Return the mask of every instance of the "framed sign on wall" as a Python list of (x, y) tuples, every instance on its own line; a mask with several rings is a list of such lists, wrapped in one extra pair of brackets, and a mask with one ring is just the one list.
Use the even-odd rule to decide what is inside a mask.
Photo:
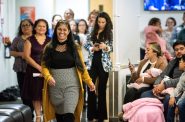
[(20, 7), (20, 14), (21, 20), (27, 19), (31, 19), (33, 23), (35, 20), (35, 7)]

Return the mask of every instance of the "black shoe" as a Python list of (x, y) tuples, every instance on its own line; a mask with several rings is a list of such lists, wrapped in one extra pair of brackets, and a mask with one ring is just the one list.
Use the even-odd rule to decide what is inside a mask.
[(104, 122), (104, 120), (99, 120), (96, 122)]
[(118, 117), (119, 121), (124, 122), (123, 117), (123, 112), (122, 112), (118, 114)]

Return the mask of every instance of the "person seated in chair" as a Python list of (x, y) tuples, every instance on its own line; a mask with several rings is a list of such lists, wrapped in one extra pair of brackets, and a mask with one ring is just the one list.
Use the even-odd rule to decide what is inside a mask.
[[(174, 48), (176, 58), (172, 60), (171, 60), (165, 69), (155, 81), (154, 84), (154, 88), (151, 90), (145, 92), (141, 94), (141, 98), (148, 97), (157, 97), (155, 96), (161, 94), (164, 89), (171, 87), (176, 87), (176, 86), (179, 81), (179, 79), (183, 71), (179, 70), (179, 61), (181, 58), (185, 53), (185, 42), (183, 41), (176, 41), (173, 45), (173, 50)], [(164, 101), (163, 99), (164, 108), (165, 112), (164, 110), (165, 118), (167, 114), (166, 111), (167, 109), (168, 111), (168, 106), (169, 100), (170, 98), (168, 94), (166, 94), (165, 97)], [(170, 77), (166, 80), (166, 76)]]
[(152, 87), (151, 87), (156, 79), (156, 77), (142, 77), (141, 74), (144, 73), (151, 68), (155, 68), (159, 69), (164, 70), (167, 64), (167, 63), (166, 59), (161, 56), (161, 50), (160, 45), (155, 42), (151, 42), (153, 43), (149, 43), (147, 47), (145, 52), (145, 56), (146, 58), (141, 61), (138, 67), (138, 69), (136, 72), (134, 66), (131, 64), (129, 64), (129, 68), (131, 72), (131, 77), (130, 81), (139, 84), (144, 83), (150, 85), (149, 87), (143, 87), (139, 89), (133, 88), (128, 88), (128, 89), (125, 96), (124, 100), (124, 104), (131, 102), (139, 98), (140, 98), (141, 93), (143, 93), (145, 91), (152, 89)]
[[(185, 73), (183, 73), (180, 77), (179, 81), (176, 88), (174, 90), (172, 94), (170, 94), (169, 107), (168, 106), (167, 118), (167, 122), (173, 122), (175, 115), (175, 114), (179, 113), (179, 116), (180, 122), (185, 122), (185, 118), (184, 116), (185, 110), (185, 106), (184, 108), (185, 104)], [(184, 54), (179, 62), (179, 69), (183, 71), (185, 71), (185, 56)]]

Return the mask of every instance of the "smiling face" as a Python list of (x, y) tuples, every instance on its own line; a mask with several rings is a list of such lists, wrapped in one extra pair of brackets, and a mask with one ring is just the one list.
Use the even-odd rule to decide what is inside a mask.
[(169, 19), (171, 18), (167, 19), (166, 26), (167, 24), (167, 27), (171, 29), (172, 28), (175, 26), (175, 22), (171, 19)]
[(45, 22), (43, 21), (39, 21), (35, 28), (36, 33), (41, 35), (46, 33), (47, 29), (47, 26)]
[(149, 44), (146, 49), (145, 52), (145, 54), (146, 58), (151, 59), (153, 58), (151, 57), (155, 57), (153, 56), (157, 57), (157, 55), (152, 48), (150, 44)]
[(62, 24), (60, 24), (57, 28), (57, 37), (60, 42), (62, 42), (66, 40), (68, 36), (70, 31), (69, 30), (67, 26), (68, 25)]

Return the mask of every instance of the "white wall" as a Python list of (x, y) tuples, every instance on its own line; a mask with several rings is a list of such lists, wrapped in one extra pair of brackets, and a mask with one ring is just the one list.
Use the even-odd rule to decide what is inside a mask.
[[(114, 2), (114, 7), (113, 5), (114, 11), (113, 10), (114, 20), (114, 42), (115, 40), (114, 51), (115, 63), (127, 63), (129, 58), (132, 60), (136, 59), (136, 61), (139, 57), (139, 32), (138, 34), (139, 27), (138, 14), (139, 14), (138, 7), (140, 3), (138, 0), (117, 0), (112, 2)], [(134, 5), (133, 3), (134, 1)]]
[[(16, 76), (13, 70), (12, 69), (14, 59), (13, 58), (9, 59), (5, 59), (4, 56), (4, 45), (2, 43), (2, 39), (0, 35), (0, 79), (1, 77), (0, 84), (0, 91), (10, 86), (17, 84)], [(3, 36), (8, 36), (12, 37), (14, 35), (15, 21), (14, 22), (15, 18), (15, 0), (1, 0), (2, 4), (1, 13), (1, 19), (4, 21), (1, 21), (1, 25), (0, 30)]]
[(51, 20), (53, 15), (55, 14), (59, 14), (63, 17), (65, 9), (71, 8), (75, 13), (75, 18), (82, 18), (87, 19), (87, 18), (89, 11), (89, 1), (87, 0), (80, 0), (80, 5), (78, 0), (17, 0), (16, 3), (16, 21), (17, 27), (20, 21), (20, 7), (23, 6), (31, 6), (35, 7), (36, 13), (35, 11), (36, 15), (35, 19), (42, 18), (46, 19), (48, 21), (49, 25), (50, 27), (51, 25)]
[(132, 63), (137, 63), (140, 57), (139, 54), (140, 41), (142, 41), (142, 34), (141, 34), (145, 26), (147, 26), (149, 20), (153, 17), (158, 17), (162, 20), (161, 21), (164, 28), (166, 18), (170, 16), (174, 17), (177, 21), (177, 24), (181, 24), (182, 20), (182, 11), (170, 12), (164, 11), (166, 12), (154, 12), (144, 11), (143, 8), (143, 0), (115, 0), (113, 4), (114, 12), (113, 10), (114, 16), (114, 41), (116, 42), (114, 45), (114, 53), (115, 63), (128, 64), (128, 58), (130, 58)]
[(17, 28), (20, 22), (20, 7), (35, 7), (35, 19), (37, 19), (42, 18), (47, 20), (49, 24), (51, 23), (51, 19), (53, 15), (54, 11), (54, 1), (56, 0), (16, 0), (16, 26)]
[(80, 19), (84, 18), (82, 19), (87, 19), (89, 12), (89, 0), (56, 0), (55, 9), (55, 13), (61, 14), (64, 19), (64, 11), (69, 8), (70, 8), (74, 11), (75, 15), (75, 19)]

